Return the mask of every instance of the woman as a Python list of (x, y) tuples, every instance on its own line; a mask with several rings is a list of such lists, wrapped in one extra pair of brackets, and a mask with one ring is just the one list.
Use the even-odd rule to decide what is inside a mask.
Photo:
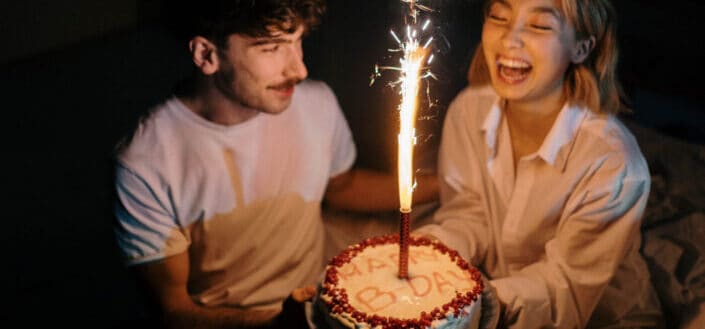
[(645, 262), (640, 255), (640, 224), (650, 188), (649, 170), (635, 139), (614, 115), (621, 110), (620, 89), (615, 73), (617, 58), (614, 9), (607, 0), (491, 0), (486, 3), (481, 43), (476, 52), (469, 71), (470, 86), (453, 100), (445, 121), (439, 160), (442, 204), (434, 218), (435, 224), (421, 228), (418, 233), (434, 236), (454, 248), (488, 275), (500, 301), (504, 325), (514, 328), (657, 327), (662, 318)]

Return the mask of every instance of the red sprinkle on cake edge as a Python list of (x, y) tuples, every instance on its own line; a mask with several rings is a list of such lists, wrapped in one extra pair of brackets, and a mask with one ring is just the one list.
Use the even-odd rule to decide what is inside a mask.
[(461, 257), (457, 251), (451, 249), (440, 242), (431, 240), (425, 237), (409, 237), (409, 246), (430, 246), (442, 254), (446, 255), (462, 269), (468, 272), (477, 285), (472, 290), (463, 294), (459, 293), (449, 302), (439, 307), (434, 308), (430, 313), (421, 312), (419, 319), (403, 319), (392, 317), (385, 317), (377, 315), (370, 315), (354, 308), (350, 305), (347, 293), (344, 288), (334, 288), (338, 283), (338, 269), (349, 262), (359, 253), (367, 248), (388, 244), (399, 244), (399, 234), (390, 234), (366, 239), (359, 243), (348, 247), (329, 261), (322, 287), (322, 293), (331, 299), (325, 302), (330, 311), (335, 314), (347, 313), (359, 323), (366, 323), (373, 327), (380, 326), (384, 328), (417, 328), (430, 327), (433, 321), (445, 319), (451, 309), (454, 317), (459, 317), (466, 306), (470, 305), (479, 298), (484, 288), (480, 272)]

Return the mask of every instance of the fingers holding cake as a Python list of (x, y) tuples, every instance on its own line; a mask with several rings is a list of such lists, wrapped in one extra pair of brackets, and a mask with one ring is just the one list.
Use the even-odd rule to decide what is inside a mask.
[(281, 328), (294, 329), (308, 329), (309, 327), (304, 304), (306, 302), (312, 300), (317, 291), (315, 285), (308, 285), (294, 289), (282, 305), (282, 310), (275, 320), (273, 326), (266, 329), (277, 329)]
[(293, 290), (290, 296), (294, 301), (301, 303), (308, 301), (309, 301), (314, 297), (317, 292), (316, 287), (313, 285), (308, 285), (306, 286), (297, 288)]
[(427, 239), (433, 242), (440, 242), (440, 240), (434, 235), (427, 233), (416, 233), (412, 232), (411, 234), (410, 232), (410, 237), (418, 239), (421, 238)]

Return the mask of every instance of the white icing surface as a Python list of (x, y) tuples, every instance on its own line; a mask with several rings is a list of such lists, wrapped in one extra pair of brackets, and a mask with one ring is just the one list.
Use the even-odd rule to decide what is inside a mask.
[[(338, 269), (339, 287), (346, 289), (350, 305), (356, 309), (369, 314), (406, 319), (418, 319), (422, 311), (430, 313), (433, 309), (449, 302), (459, 293), (464, 293), (473, 289), (476, 284), (467, 271), (463, 271), (450, 257), (435, 250), (430, 246), (410, 246), (408, 268), (409, 280), (398, 279), (398, 258), (399, 248), (397, 244), (385, 244), (367, 248), (359, 253), (348, 263)], [(473, 308), (479, 308), (479, 303), (473, 303)]]

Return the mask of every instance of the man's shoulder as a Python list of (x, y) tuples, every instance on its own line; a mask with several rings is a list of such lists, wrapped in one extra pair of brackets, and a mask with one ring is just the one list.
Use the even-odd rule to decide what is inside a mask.
[[(130, 134), (119, 151), (118, 156), (119, 159), (125, 159), (134, 158), (146, 155), (153, 154), (162, 148), (174, 143), (174, 139), (180, 135), (178, 127), (175, 126), (175, 121), (174, 114), (171, 108), (177, 100), (175, 97), (171, 97), (158, 104), (153, 106), (139, 118)], [(172, 143), (169, 143), (170, 139)]]

